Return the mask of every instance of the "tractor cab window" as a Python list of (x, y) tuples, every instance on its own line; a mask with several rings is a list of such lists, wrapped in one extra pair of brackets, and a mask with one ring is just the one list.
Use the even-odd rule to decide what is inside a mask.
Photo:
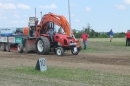
[(55, 25), (55, 29), (56, 33), (63, 34), (64, 34), (64, 31), (62, 27), (57, 25)]
[(48, 25), (48, 30), (51, 29), (53, 29), (54, 32), (54, 22), (49, 22)]

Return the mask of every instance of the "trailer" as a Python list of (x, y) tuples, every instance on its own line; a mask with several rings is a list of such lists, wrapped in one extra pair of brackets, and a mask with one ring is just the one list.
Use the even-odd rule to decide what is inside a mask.
[(0, 36), (0, 49), (1, 51), (5, 51), (10, 52), (12, 50), (16, 50), (20, 53), (24, 52), (25, 53), (31, 52), (31, 51), (35, 52), (36, 48), (35, 49), (35, 44), (36, 38), (31, 38), (27, 36), (6, 36), (4, 37)]
[[(31, 51), (35, 52), (36, 51), (35, 44), (37, 37), (33, 36), (35, 35), (34, 33), (36, 32), (30, 33), (31, 31), (29, 28), (31, 27), (36, 28), (35, 25), (35, 17), (29, 17), (29, 21), (30, 21), (28, 25), (28, 27), (19, 28), (15, 28), (9, 27), (11, 28), (7, 27), (9, 28), (0, 28), (0, 49), (1, 51), (5, 51), (10, 52), (11, 50), (15, 50), (19, 52), (20, 53), (24, 53), (33, 52)], [(33, 30), (34, 32), (34, 29)]]

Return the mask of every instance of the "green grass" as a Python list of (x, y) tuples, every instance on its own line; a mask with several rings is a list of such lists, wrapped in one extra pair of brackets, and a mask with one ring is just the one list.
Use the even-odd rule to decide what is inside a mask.
[[(65, 85), (72, 86), (74, 82), (75, 83), (82, 83), (82, 85), (87, 86), (85, 85), (94, 86), (130, 86), (130, 75), (123, 75), (111, 73), (104, 73), (99, 71), (91, 70), (87, 70), (71, 68), (64, 68), (52, 67), (48, 67), (48, 70), (44, 72), (41, 72), (36, 70), (35, 71), (33, 67), (23, 67), (19, 68), (10, 68), (0, 69), (1, 73), (0, 71), (0, 77), (3, 79), (7, 77), (10, 78), (14, 79), (18, 79), (22, 82), (27, 81), (27, 82), (31, 81), (33, 84), (33, 81), (36, 85), (35, 81), (36, 82), (42, 83), (38, 85), (40, 85), (44, 83), (49, 84), (51, 84), (51, 86), (67, 86)], [(46, 81), (46, 79), (60, 80), (62, 82), (69, 82), (67, 81), (71, 82), (69, 84), (64, 83), (64, 84), (59, 82), (51, 81)], [(8, 75), (6, 75), (7, 72), (11, 73)], [(29, 84), (25, 85), (26, 86)], [(31, 77), (33, 78), (30, 78)]]
[(125, 42), (112, 42), (111, 45), (115, 46), (124, 47), (125, 46)]
[[(100, 71), (92, 70), (81, 69), (73, 68), (68, 68), (52, 67), (48, 67), (47, 71), (43, 72), (38, 71), (33, 68), (35, 67), (23, 67), (15, 66), (15, 68), (12, 68), (7, 61), (7, 66), (0, 65), (0, 86), (130, 86), (130, 75), (117, 74), (113, 73), (109, 73)], [(130, 47), (126, 47), (125, 44), (125, 38), (115, 38), (114, 37), (113, 42), (109, 42), (109, 39), (107, 38), (89, 38), (88, 41), (87, 50), (81, 50), (81, 52), (86, 53), (100, 53), (98, 54), (107, 53), (125, 53), (125, 52), (129, 53), (130, 51)], [(83, 45), (81, 41), (81, 45), (83, 48)], [(2, 59), (1, 60), (2, 62)]]
[[(125, 38), (114, 38), (112, 43), (111, 41), (110, 43), (109, 38), (89, 38), (87, 44), (87, 50), (85, 50), (81, 49), (83, 50), (81, 52), (85, 53), (84, 52), (99, 53), (110, 53), (114, 51), (115, 52), (129, 52), (130, 50), (129, 46), (126, 47), (125, 44)], [(83, 48), (83, 44), (81, 40), (81, 47)]]
[(84, 51), (83, 46), (82, 44), (82, 48), (81, 52), (85, 53), (88, 52), (92, 53), (97, 51), (99, 49), (95, 48), (91, 47), (92, 46), (87, 46), (87, 49), (85, 50)]

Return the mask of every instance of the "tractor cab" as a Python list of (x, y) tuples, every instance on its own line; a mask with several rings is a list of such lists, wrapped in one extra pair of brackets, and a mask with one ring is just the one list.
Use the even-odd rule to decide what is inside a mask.
[(44, 15), (41, 20), (39, 24), (40, 28), (37, 27), (36, 30), (36, 32), (39, 34), (35, 37), (37, 37), (36, 44), (36, 49), (39, 54), (45, 54), (49, 53), (50, 50), (53, 51), (59, 56), (64, 55), (62, 54), (66, 51), (64, 50), (71, 50), (71, 51), (73, 55), (77, 55), (79, 51), (80, 47), (80, 45), (78, 45), (76, 40), (75, 38), (70, 36), (71, 35), (70, 32), (71, 29), (69, 24), (64, 16), (52, 14), (53, 13), (49, 13), (49, 14)]

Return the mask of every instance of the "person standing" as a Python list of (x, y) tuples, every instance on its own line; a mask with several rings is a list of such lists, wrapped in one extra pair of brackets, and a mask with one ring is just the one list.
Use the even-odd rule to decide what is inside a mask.
[(130, 30), (127, 30), (126, 35), (126, 46), (130, 46)]
[(84, 48), (85, 51), (87, 48), (87, 40), (89, 36), (89, 35), (84, 32), (86, 31), (84, 31), (80, 38), (84, 39), (83, 40)]
[(109, 33), (110, 38), (110, 42), (112, 42), (113, 37), (114, 33), (113, 34), (112, 28)]

